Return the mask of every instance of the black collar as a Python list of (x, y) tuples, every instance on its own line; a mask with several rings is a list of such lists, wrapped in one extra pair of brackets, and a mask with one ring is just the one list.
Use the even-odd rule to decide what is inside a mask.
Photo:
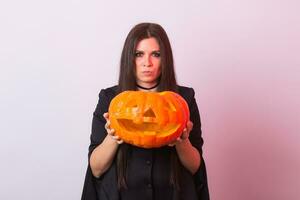
[(158, 83), (152, 87), (148, 88), (143, 87), (137, 84), (135, 85), (139, 88), (145, 90), (150, 90), (155, 88), (160, 84)]

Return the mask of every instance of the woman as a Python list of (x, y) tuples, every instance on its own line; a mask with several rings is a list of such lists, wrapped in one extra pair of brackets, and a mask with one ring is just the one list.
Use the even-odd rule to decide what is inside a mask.
[[(89, 149), (89, 164), (84, 185), (82, 200), (101, 199), (121, 200), (149, 199), (160, 200), (187, 199), (185, 200), (209, 199), (205, 165), (202, 155), (202, 149), (203, 141), (201, 135), (201, 126), (199, 112), (194, 96), (194, 89), (180, 86), (179, 87), (176, 83), (171, 46), (166, 33), (160, 25), (152, 23), (142, 23), (135, 26), (129, 33), (126, 39), (121, 56), (120, 68), (119, 85), (101, 90), (98, 103), (94, 114), (92, 126), (91, 143)], [(114, 130), (110, 128), (110, 124), (109, 117), (107, 113), (110, 101), (119, 93), (126, 90), (159, 91), (170, 90), (178, 93), (187, 101), (190, 111), (190, 120), (180, 137), (176, 140), (165, 146), (160, 148), (146, 149), (133, 146), (125, 143), (116, 135)]]

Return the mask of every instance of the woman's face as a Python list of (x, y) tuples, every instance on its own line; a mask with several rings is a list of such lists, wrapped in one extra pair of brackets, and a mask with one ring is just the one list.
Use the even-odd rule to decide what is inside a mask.
[(152, 87), (157, 84), (157, 82), (161, 72), (161, 66), (160, 47), (157, 41), (154, 37), (150, 37), (152, 38), (147, 38), (140, 41), (137, 45), (137, 47), (135, 53), (136, 75), (136, 80), (138, 85), (149, 88)]

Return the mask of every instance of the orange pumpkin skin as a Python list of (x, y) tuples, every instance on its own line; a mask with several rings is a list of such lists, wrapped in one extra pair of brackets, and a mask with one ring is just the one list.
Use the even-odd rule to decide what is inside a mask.
[(125, 142), (139, 147), (150, 148), (160, 147), (168, 144), (173, 141), (181, 135), (184, 128), (185, 128), (190, 116), (188, 105), (182, 97), (176, 93), (170, 91), (160, 92), (127, 91), (125, 91), (117, 95), (111, 102), (109, 108), (109, 118), (111, 123), (110, 127), (114, 129), (116, 134)]

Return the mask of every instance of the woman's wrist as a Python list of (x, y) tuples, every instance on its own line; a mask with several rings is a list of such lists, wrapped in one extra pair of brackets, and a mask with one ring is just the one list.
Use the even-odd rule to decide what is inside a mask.
[(119, 140), (113, 137), (115, 136), (111, 135), (108, 134), (106, 137), (106, 139), (109, 141), (107, 141), (109, 144), (119, 146), (119, 144), (120, 144), (124, 141), (120, 140)]
[(191, 146), (190, 140), (187, 138), (185, 139), (180, 140), (182, 141), (177, 141), (177, 143), (175, 145), (176, 149), (180, 149), (189, 147), (190, 146)]

